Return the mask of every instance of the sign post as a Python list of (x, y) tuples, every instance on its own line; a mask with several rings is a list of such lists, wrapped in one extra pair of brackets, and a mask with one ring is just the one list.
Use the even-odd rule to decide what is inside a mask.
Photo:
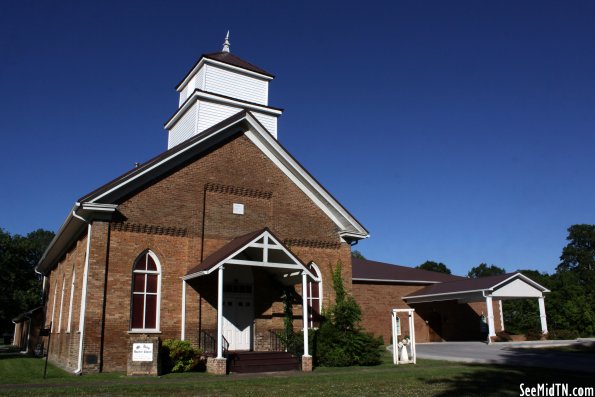
[(44, 328), (40, 330), (40, 336), (48, 336), (48, 344), (44, 369), (43, 379), (46, 379), (47, 367), (48, 362), (50, 345), (51, 337), (52, 322), (50, 322), (50, 324), (49, 328)]

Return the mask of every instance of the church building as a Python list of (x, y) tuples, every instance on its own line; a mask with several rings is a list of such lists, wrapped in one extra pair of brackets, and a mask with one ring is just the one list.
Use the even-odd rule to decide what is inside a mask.
[[(261, 360), (254, 368), (267, 369), (267, 360), (277, 369), (300, 367), (304, 371), (312, 370), (312, 358), (306, 343), (302, 356), (291, 361), (281, 349), (279, 335), (284, 326), (284, 302), (288, 289), (295, 292), (293, 325), (308, 338), (308, 330), (317, 327), (320, 312), (335, 300), (330, 277), (332, 269), (340, 263), (345, 285), (362, 307), (364, 330), (383, 336), (385, 344), (391, 343), (390, 309), (400, 307), (414, 308), (417, 342), (480, 338), (504, 328), (500, 300), (520, 296), (539, 298), (542, 307), (545, 288), (517, 273), (482, 281), (352, 258), (352, 246), (369, 235), (365, 227), (325, 189), (281, 144), (276, 120), (284, 111), (268, 104), (268, 88), (275, 76), (231, 53), (228, 37), (221, 51), (202, 55), (177, 86), (179, 109), (164, 123), (168, 134), (167, 150), (77, 200), (35, 270), (44, 276), (44, 303), (45, 327), (51, 326), (50, 361), (74, 373), (125, 371), (129, 374), (157, 374), (156, 357), (160, 340), (185, 339), (208, 354), (207, 371), (220, 374), (241, 369), (240, 363), (230, 363), (240, 352), (253, 354), (244, 361)], [(482, 314), (488, 321), (484, 336), (479, 326)], [(541, 322), (546, 332), (544, 309)]]

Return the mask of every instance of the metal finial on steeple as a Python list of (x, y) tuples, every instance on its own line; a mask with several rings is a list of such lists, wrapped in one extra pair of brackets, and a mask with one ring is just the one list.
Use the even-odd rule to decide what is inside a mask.
[(230, 51), (229, 33), (229, 30), (228, 30), (226, 35), (222, 50), (222, 52), (226, 52), (229, 53)]

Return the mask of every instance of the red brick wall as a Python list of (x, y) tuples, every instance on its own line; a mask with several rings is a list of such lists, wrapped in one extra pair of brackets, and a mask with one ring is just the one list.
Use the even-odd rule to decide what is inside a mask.
[[(45, 307), (45, 327), (49, 327), (50, 321), (54, 322), (49, 357), (53, 362), (68, 370), (74, 371), (78, 364), (78, 348), (81, 298), (87, 237), (85, 227), (85, 232), (60, 261), (56, 267), (48, 274), (48, 292)], [(70, 332), (68, 332), (68, 320), (72, 282), (72, 274), (74, 270), (75, 278)], [(62, 318), (61, 327), (59, 327), (60, 305), (63, 279), (65, 283), (64, 298), (62, 305)], [(51, 316), (54, 298), (56, 292), (56, 304), (53, 320)], [(47, 344), (47, 338), (43, 338), (43, 344)]]
[[(401, 299), (424, 287), (419, 285), (402, 285), (353, 282), (353, 295), (360, 306), (362, 310), (362, 320), (361, 325), (365, 330), (378, 336), (382, 336), (385, 344), (390, 344), (392, 336), (391, 313), (392, 309), (397, 308), (411, 308)], [(427, 327), (424, 319), (421, 318), (417, 312), (414, 316), (414, 323), (417, 342), (427, 342)], [(401, 321), (402, 336), (410, 335), (408, 321), (403, 317)]]

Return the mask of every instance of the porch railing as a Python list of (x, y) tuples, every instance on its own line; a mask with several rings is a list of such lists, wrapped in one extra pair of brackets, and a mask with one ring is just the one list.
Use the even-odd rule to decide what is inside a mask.
[(282, 352), (287, 351), (282, 335), (284, 335), (285, 330), (281, 329), (269, 329), (269, 343), (271, 351), (275, 351)]
[[(213, 356), (217, 354), (217, 337), (216, 339), (217, 331), (215, 330), (208, 329), (206, 330), (201, 330), (199, 338), (199, 346), (203, 351), (204, 355), (213, 355)], [(222, 335), (223, 345), (223, 354), (227, 355), (229, 348), (229, 343), (226, 338)]]
[(215, 355), (217, 352), (217, 339), (212, 335), (216, 335), (216, 331), (210, 330), (201, 330), (199, 338), (199, 345), (205, 355)]

